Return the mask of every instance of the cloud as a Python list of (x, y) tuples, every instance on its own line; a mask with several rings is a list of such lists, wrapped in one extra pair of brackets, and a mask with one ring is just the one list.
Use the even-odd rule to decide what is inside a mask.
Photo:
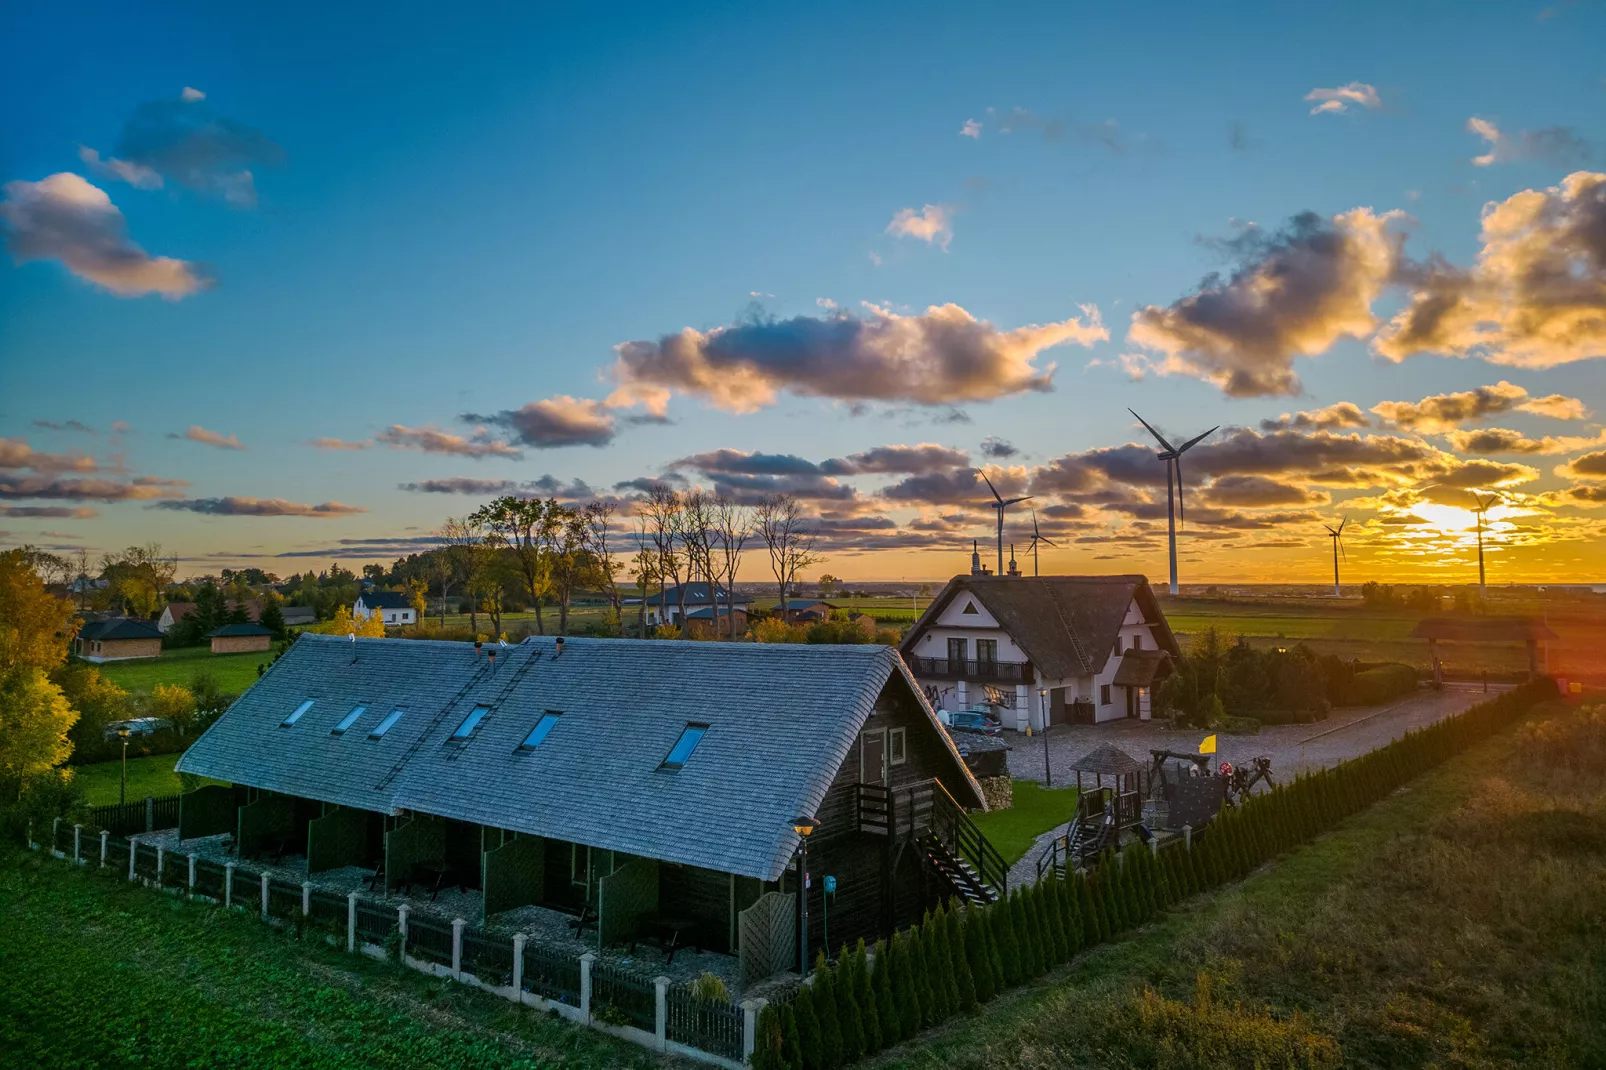
[(1530, 466), (1514, 463), (1497, 462), (1479, 459), (1454, 462), (1447, 471), (1437, 477), (1437, 482), (1440, 487), (1475, 489), (1507, 487), (1539, 478), (1539, 472)]
[(982, 127), (978, 121), (973, 119), (967, 119), (963, 124), (959, 132), (961, 136), (968, 137), (974, 139), (979, 139), (981, 135)]
[(125, 219), (103, 191), (74, 173), (61, 172), (36, 182), (14, 181), (4, 185), (5, 199), (0, 202), (0, 219), (5, 225), (7, 248), (17, 264), (38, 260), (59, 260), (73, 274), (124, 298), (156, 294), (175, 301), (212, 286), (212, 279), (191, 262), (165, 257), (153, 257), (127, 238)]
[(520, 443), (539, 449), (584, 445), (599, 447), (609, 444), (617, 435), (617, 420), (607, 403), (559, 394), (551, 398), (530, 402), (520, 408), (486, 415), (464, 414), (461, 418), (466, 421), (496, 425), (511, 431)]
[(1219, 506), (1236, 506), (1254, 508), (1273, 506), (1308, 505), (1326, 504), (1332, 500), (1329, 494), (1257, 475), (1219, 477), (1207, 488), (1205, 495), (1208, 501)]
[(1500, 163), (1536, 160), (1555, 166), (1565, 166), (1578, 163), (1589, 156), (1588, 144), (1567, 127), (1556, 127), (1520, 131), (1514, 135), (1507, 135), (1492, 121), (1477, 116), (1467, 120), (1466, 129), (1488, 143), (1488, 152), (1472, 159), (1475, 166), (1485, 167)]
[(481, 479), (465, 477), (450, 477), (398, 484), (399, 489), (412, 492), (446, 494), (495, 495), (509, 494), (518, 489), (519, 484), (513, 481)]
[(1541, 455), (1567, 453), (1601, 443), (1601, 437), (1553, 437), (1531, 438), (1515, 430), (1500, 428), (1489, 428), (1476, 430), (1448, 432), (1446, 436), (1454, 449), (1462, 453), (1490, 455), (1510, 454)]
[(375, 440), (397, 449), (410, 449), (430, 453), (468, 457), (478, 459), (487, 457), (522, 458), (522, 452), (508, 443), (494, 439), (484, 427), (476, 428), (474, 434), (466, 437), (445, 432), (431, 426), (413, 428), (394, 424), (375, 436)]
[(1532, 398), (1523, 387), (1502, 380), (1495, 385), (1479, 387), (1466, 391), (1430, 396), (1415, 402), (1385, 401), (1373, 406), (1371, 411), (1397, 426), (1425, 433), (1445, 432), (1470, 421), (1513, 411), (1527, 412), (1559, 419), (1584, 419), (1588, 413), (1581, 400), (1560, 395)]
[(40, 506), (14, 506), (0, 505), (0, 515), (4, 515), (22, 518), (85, 519), (97, 517), (99, 513), (94, 508), (86, 507)]
[(0, 499), (44, 499), (112, 502), (130, 500), (145, 500), (176, 497), (178, 492), (171, 488), (187, 485), (184, 481), (164, 480), (142, 477), (126, 482), (99, 478), (67, 479), (52, 476), (16, 477), (0, 476)]
[(152, 169), (139, 164), (114, 158), (102, 159), (97, 150), (87, 146), (79, 146), (78, 156), (92, 174), (107, 179), (124, 182), (140, 190), (153, 190), (162, 188), (164, 183), (161, 175)]
[(852, 401), (905, 401), (935, 406), (1052, 390), (1053, 364), (1041, 370), (1032, 363), (1046, 348), (1069, 343), (1087, 346), (1109, 338), (1094, 306), (1082, 306), (1085, 317), (1003, 331), (956, 305), (946, 304), (909, 316), (871, 305), (863, 317), (843, 313), (746, 323), (701, 332), (691, 328), (653, 340), (620, 344), (614, 373), (619, 385), (610, 404), (642, 403), (661, 416), (673, 390), (698, 395), (721, 410), (746, 414), (776, 403), (780, 391)]
[(1583, 455), (1556, 469), (1556, 475), (1587, 479), (1606, 479), (1606, 449)]
[(1437, 257), (1402, 273), (1412, 290), (1408, 303), (1372, 341), (1375, 352), (1396, 362), (1420, 351), (1458, 357), (1480, 357), (1496, 364), (1541, 368), (1606, 356), (1606, 174), (1579, 171), (1546, 190), (1527, 189), (1483, 208), (1480, 252), (1473, 268), (1465, 271)]
[(366, 440), (346, 440), (330, 437), (323, 437), (310, 440), (306, 444), (316, 449), (332, 451), (357, 451), (366, 450), (372, 444)]
[(0, 438), (0, 469), (24, 469), (41, 473), (92, 473), (101, 471), (102, 467), (94, 458), (78, 454), (66, 454), (44, 453), (34, 450), (24, 438)]
[(951, 206), (926, 204), (918, 211), (908, 208), (898, 211), (886, 228), (886, 233), (895, 236), (915, 238), (940, 247), (944, 252), (948, 251), (953, 236), (952, 223), (953, 210)]
[(279, 499), (264, 499), (232, 496), (228, 497), (169, 500), (155, 503), (151, 508), (192, 512), (205, 515), (222, 516), (335, 518), (367, 512), (367, 507), (348, 505), (335, 501), (311, 505)]
[(182, 102), (198, 102), (206, 99), (206, 94), (202, 91), (192, 87), (186, 86), (182, 89), (180, 97)]
[(235, 207), (254, 208), (258, 199), (252, 167), (282, 164), (284, 151), (258, 130), (217, 115), (204, 102), (204, 95), (187, 90), (179, 100), (148, 101), (138, 107), (123, 128), (112, 162), (154, 173), (197, 192), (220, 197)]
[(996, 460), (1002, 460), (1015, 456), (1021, 451), (1006, 440), (990, 435), (984, 438), (980, 447), (980, 451), (984, 457)]
[(1351, 104), (1358, 105), (1367, 109), (1377, 109), (1383, 105), (1375, 88), (1370, 83), (1352, 82), (1335, 88), (1315, 88), (1305, 95), (1304, 101), (1316, 103), (1309, 114), (1345, 113)]
[(844, 459), (825, 462), (823, 470), (840, 474), (919, 474), (946, 470), (969, 465), (971, 459), (965, 451), (932, 443), (921, 443), (914, 445), (884, 445), (850, 455)]
[(99, 434), (97, 430), (79, 421), (70, 419), (64, 422), (57, 422), (40, 419), (36, 419), (31, 422), (33, 426), (54, 431), (69, 431), (90, 434)]
[(206, 429), (198, 425), (192, 425), (182, 434), (169, 432), (165, 437), (169, 439), (188, 440), (197, 442), (223, 449), (242, 451), (247, 449), (233, 433), (226, 436), (219, 432)]
[(1165, 355), (1153, 370), (1194, 376), (1216, 384), (1228, 396), (1296, 395), (1302, 387), (1292, 368), (1293, 357), (1321, 355), (1343, 336), (1364, 338), (1376, 327), (1370, 307), (1393, 275), (1402, 239), (1388, 229), (1399, 213), (1375, 214), (1370, 208), (1357, 208), (1326, 220), (1309, 211), (1293, 218), (1281, 233), (1264, 234), (1252, 224), (1223, 246), (1241, 260), (1229, 280), (1214, 274), (1203, 279), (1198, 291), (1165, 307), (1146, 306), (1134, 312), (1128, 340)]
[(1365, 428), (1371, 426), (1371, 421), (1359, 407), (1350, 402), (1339, 402), (1324, 408), (1293, 413), (1284, 413), (1275, 419), (1262, 420), (1259, 427), (1264, 431), (1274, 431), (1287, 429), (1308, 430), (1328, 430), (1348, 428)]

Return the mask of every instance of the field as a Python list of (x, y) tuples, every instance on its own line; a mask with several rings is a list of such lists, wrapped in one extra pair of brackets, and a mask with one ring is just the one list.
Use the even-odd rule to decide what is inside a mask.
[(105, 677), (131, 693), (148, 693), (157, 683), (186, 685), (203, 672), (212, 674), (223, 692), (236, 695), (248, 688), (258, 677), (257, 666), (267, 664), (272, 658), (271, 652), (213, 655), (207, 646), (164, 650), (159, 658), (110, 663), (98, 666)]
[(883, 1057), (880, 1065), (928, 1068), (1355, 1066), (1606, 1066), (1606, 794), (1606, 711), (1586, 716), (1557, 704), (1542, 708), (1525, 723), (1469, 752), (1227, 891), (1185, 907), (1114, 945), (1088, 954), (1049, 982), (991, 1006), (989, 1012)]
[[(139, 800), (149, 796), (159, 797), (176, 794), (182, 790), (179, 777), (173, 768), (179, 757), (178, 753), (130, 758), (127, 764), (128, 775), (127, 800)], [(95, 806), (119, 802), (122, 764), (119, 760), (73, 767), (75, 781), (84, 788), (87, 804)]]

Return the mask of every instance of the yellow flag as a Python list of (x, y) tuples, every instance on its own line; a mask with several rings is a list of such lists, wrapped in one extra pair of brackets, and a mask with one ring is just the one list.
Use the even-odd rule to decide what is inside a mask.
[(1199, 754), (1215, 754), (1217, 751), (1217, 736), (1213, 734), (1204, 739), (1199, 746)]

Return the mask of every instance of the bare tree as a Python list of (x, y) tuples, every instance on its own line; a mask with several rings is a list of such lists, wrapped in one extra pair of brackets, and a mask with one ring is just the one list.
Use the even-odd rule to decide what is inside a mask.
[(659, 585), (660, 617), (667, 618), (665, 601), (667, 597), (665, 582), (669, 580), (679, 589), (681, 613), (684, 617), (684, 589), (680, 579), (681, 567), (687, 558), (679, 537), (681, 526), (682, 498), (678, 492), (662, 484), (654, 484), (650, 490), (643, 511), (656, 556), (655, 574)]
[(754, 525), (767, 550), (772, 571), (778, 583), (782, 619), (788, 619), (787, 602), (789, 592), (795, 589), (799, 573), (823, 560), (815, 549), (815, 534), (806, 523), (798, 500), (791, 494), (778, 494), (764, 499), (757, 509)]
[(545, 504), (542, 540), (552, 592), (557, 602), (559, 613), (558, 634), (565, 636), (572, 595), (590, 576), (586, 517), (582, 512), (549, 499)]
[(484, 560), (490, 550), (486, 543), (486, 531), (483, 523), (472, 517), (453, 518), (448, 516), (435, 536), (439, 539), (438, 557), (445, 565), (442, 582), (442, 600), (441, 619), (444, 626), (446, 596), (451, 586), (462, 586), (470, 595), (471, 630), (477, 635), (478, 603), (469, 587), (475, 575), (483, 566)]
[(660, 558), (653, 543), (653, 525), (647, 515), (638, 517), (636, 531), (637, 553), (633, 561), (633, 571), (636, 577), (636, 586), (639, 594), (638, 605), (638, 637), (646, 638), (646, 623), (647, 601), (653, 582), (659, 582), (661, 586)]
[(622, 600), (617, 578), (623, 565), (617, 558), (612, 544), (613, 522), (616, 506), (612, 501), (597, 500), (587, 504), (584, 511), (587, 550), (595, 580), (608, 596), (615, 623), (622, 629)]
[[(714, 615), (714, 630), (717, 635), (718, 590), (713, 557), (714, 498), (699, 486), (681, 495), (682, 507), (678, 514), (679, 526), (678, 536), (686, 554), (688, 577), (693, 581), (701, 574), (707, 587)], [(686, 628), (685, 590), (682, 586), (680, 602), (682, 628)]]
[[(710, 510), (711, 526), (711, 566), (717, 554), (717, 575), (723, 582), (727, 594), (726, 601), (729, 637), (734, 641), (737, 635), (736, 628), (734, 585), (746, 543), (754, 531), (752, 510), (726, 499), (719, 499), (712, 503)], [(717, 590), (713, 595), (715, 602), (714, 614), (715, 630), (717, 634), (719, 614)]]

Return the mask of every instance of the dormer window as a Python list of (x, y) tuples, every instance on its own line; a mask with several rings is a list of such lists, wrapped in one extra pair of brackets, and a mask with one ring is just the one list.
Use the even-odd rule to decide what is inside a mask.
[(309, 699), (303, 702), (292, 711), (281, 723), (280, 727), (289, 727), (296, 723), (305, 713), (309, 711), (314, 704), (314, 700)]
[(661, 765), (661, 769), (669, 771), (677, 771), (685, 765), (709, 728), (709, 724), (688, 723), (683, 732)]

